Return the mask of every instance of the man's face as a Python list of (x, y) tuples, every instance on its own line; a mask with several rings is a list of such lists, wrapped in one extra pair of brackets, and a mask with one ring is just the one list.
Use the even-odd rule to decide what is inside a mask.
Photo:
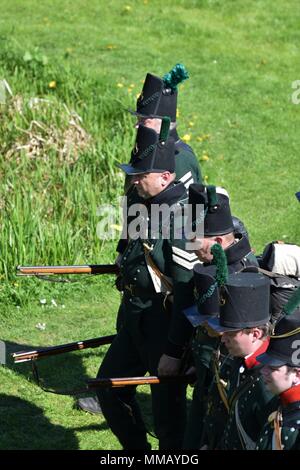
[(132, 176), (132, 183), (136, 188), (139, 196), (145, 199), (155, 196), (161, 192), (164, 188), (163, 181), (163, 175), (169, 172), (162, 173), (145, 173), (137, 175)]
[(230, 355), (237, 357), (245, 357), (253, 352), (253, 332), (246, 332), (243, 330), (239, 330), (237, 331), (227, 331), (223, 333), (221, 341), (224, 343)]
[(270, 391), (276, 395), (278, 395), (293, 386), (296, 374), (285, 365), (279, 367), (275, 367), (266, 365), (262, 368), (261, 372), (264, 382), (266, 386)]
[(145, 117), (137, 116), (137, 121), (135, 124), (135, 128), (138, 128), (140, 124), (141, 125), (155, 130), (158, 135), (160, 133), (162, 120), (158, 118), (149, 118)]

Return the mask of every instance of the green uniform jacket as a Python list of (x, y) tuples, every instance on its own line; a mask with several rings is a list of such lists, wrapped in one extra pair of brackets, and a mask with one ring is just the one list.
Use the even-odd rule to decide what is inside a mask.
[[(161, 220), (157, 226), (150, 219), (151, 228), (151, 232), (147, 238), (143, 239), (130, 240), (128, 245), (123, 255), (120, 268), (120, 272), (125, 290), (130, 289), (140, 297), (147, 299), (159, 292), (159, 289), (154, 287), (155, 283), (149, 272), (145, 256), (145, 250), (143, 244), (146, 243), (151, 249), (150, 256), (159, 271), (172, 280), (173, 286), (172, 319), (182, 315), (182, 310), (193, 303), (193, 297), (189, 296), (190, 292), (190, 285), (193, 275), (193, 266), (198, 260), (197, 256), (193, 253), (185, 251), (185, 239), (174, 239), (173, 224), (171, 220), (170, 233), (170, 238), (161, 238), (161, 231), (168, 228), (169, 221)], [(183, 183), (175, 183), (172, 187), (168, 188), (146, 204), (167, 204), (171, 206), (175, 203), (178, 207), (178, 211), (182, 210), (183, 205), (187, 203), (187, 194)], [(186, 344), (185, 342), (179, 347), (179, 353), (176, 357), (180, 356)], [(161, 289), (166, 291), (163, 284)], [(177, 350), (175, 345), (173, 349)]]
[[(300, 450), (300, 387), (299, 385), (290, 389), (280, 396), (281, 402), (280, 411), (282, 415), (281, 440), (281, 444), (282, 450)], [(271, 414), (257, 441), (255, 449), (258, 450), (276, 450), (274, 427), (274, 421)], [(287, 402), (283, 400), (283, 395), (285, 395), (292, 393)], [(274, 412), (273, 417), (274, 419)]]
[(267, 342), (257, 351), (246, 359), (236, 358), (233, 365), (231, 372), (228, 377), (227, 390), (227, 397), (229, 406), (229, 410), (226, 423), (222, 437), (217, 447), (218, 449), (233, 450), (254, 450), (257, 439), (263, 426), (271, 412), (277, 408), (278, 404), (278, 399), (266, 389), (260, 373), (261, 366), (255, 361), (255, 357), (263, 352), (267, 346)]

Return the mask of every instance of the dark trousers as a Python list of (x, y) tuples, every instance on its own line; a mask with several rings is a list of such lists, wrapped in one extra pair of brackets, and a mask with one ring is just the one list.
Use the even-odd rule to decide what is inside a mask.
[[(157, 375), (157, 364), (164, 351), (171, 314), (164, 309), (161, 297), (143, 302), (139, 299), (125, 296), (121, 305), (124, 322), (108, 351), (100, 367), (97, 377), (102, 378), (112, 377), (143, 376), (148, 372), (152, 375)], [(121, 388), (111, 389), (100, 389), (97, 393), (102, 410), (109, 426), (120, 442), (124, 449), (151, 449), (147, 440), (146, 431), (141, 412), (136, 400), (136, 388), (131, 386)], [(186, 386), (179, 384), (161, 384), (151, 386), (152, 406), (154, 429), (159, 441), (159, 449), (181, 449), (183, 440), (186, 415), (186, 407), (185, 398)]]

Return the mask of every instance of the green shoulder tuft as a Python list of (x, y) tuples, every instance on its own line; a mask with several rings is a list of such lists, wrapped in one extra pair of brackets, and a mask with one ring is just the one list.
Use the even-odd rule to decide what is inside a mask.
[(213, 261), (212, 261), (216, 266), (216, 273), (215, 277), (218, 285), (219, 287), (223, 285), (227, 282), (228, 276), (228, 268), (226, 255), (222, 247), (217, 243), (212, 246), (211, 251), (213, 255)]
[(189, 78), (189, 77), (188, 73), (183, 64), (176, 64), (169, 73), (165, 74), (163, 78), (164, 83), (167, 88), (171, 88), (174, 91), (178, 90), (177, 89), (177, 85)]
[(166, 116), (162, 118), (161, 128), (160, 131), (159, 140), (161, 141), (165, 141), (168, 139), (170, 124), (170, 117)]

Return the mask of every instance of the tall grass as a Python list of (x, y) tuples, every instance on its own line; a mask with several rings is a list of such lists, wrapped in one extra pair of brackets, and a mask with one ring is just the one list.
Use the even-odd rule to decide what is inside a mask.
[(128, 95), (120, 90), (112, 96), (110, 90), (99, 81), (90, 80), (73, 70), (51, 64), (37, 49), (31, 54), (9, 41), (4, 43), (0, 53), (0, 74), (9, 84), (14, 96), (6, 95), (8, 100), (0, 106), (0, 173), (1, 177), (0, 200), (1, 211), (0, 216), (0, 274), (2, 279), (9, 280), (14, 279), (15, 267), (19, 264), (65, 264), (89, 262), (100, 262), (102, 258), (113, 260), (113, 243), (104, 243), (97, 238), (96, 229), (98, 220), (97, 207), (108, 202), (117, 204), (123, 183), (123, 177), (115, 162), (128, 160), (134, 137), (134, 130), (131, 119), (124, 106), (129, 104)]

